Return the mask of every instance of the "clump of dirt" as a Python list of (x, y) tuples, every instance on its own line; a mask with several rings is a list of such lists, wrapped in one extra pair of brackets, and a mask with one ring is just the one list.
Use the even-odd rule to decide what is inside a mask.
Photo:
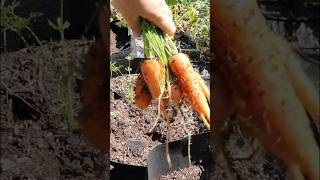
[[(168, 140), (169, 141), (177, 140), (187, 136), (189, 134), (195, 134), (207, 131), (206, 127), (192, 110), (185, 104), (182, 105), (180, 110), (178, 109), (174, 114), (172, 121), (168, 124), (165, 119), (161, 117), (159, 123), (155, 129), (155, 132), (151, 135), (148, 134), (156, 119), (158, 112), (156, 102), (152, 102), (149, 107), (144, 110), (137, 108), (133, 102), (135, 81), (136, 81), (138, 75), (134, 74), (132, 75), (124, 75), (111, 79), (111, 97), (113, 97), (110, 104), (111, 118), (111, 128), (110, 141), (111, 145), (110, 154), (112, 161), (133, 165), (146, 166), (147, 164), (147, 157), (152, 148), (159, 144), (164, 143)], [(169, 132), (167, 132), (167, 127), (169, 124)]]
[(202, 176), (202, 174), (204, 170), (202, 166), (192, 165), (194, 166), (192, 166), (171, 172), (166, 175), (162, 175), (160, 178), (160, 180), (173, 180), (171, 179), (178, 180), (183, 180), (188, 179), (197, 180), (201, 180), (201, 179), (205, 180), (204, 176)]
[[(61, 93), (65, 75), (62, 69), (66, 66), (70, 66), (70, 76), (72, 83), (72, 97), (75, 120), (80, 107), (79, 90), (77, 83), (81, 78), (82, 70), (82, 65), (84, 61), (83, 56), (87, 51), (92, 42), (85, 40), (74, 40), (65, 42), (65, 59), (63, 59), (61, 46), (57, 43), (51, 43), (38, 47), (24, 49), (14, 52), (2, 54), (0, 62), (1, 66), (0, 70), (1, 76), (1, 97), (0, 95), (1, 108), (0, 113), (1, 117), (0, 121), (1, 143), (0, 149), (1, 153), (1, 172), (0, 179), (6, 180), (13, 179), (105, 179), (107, 155), (101, 153), (86, 141), (84, 137), (77, 128), (72, 131), (67, 128), (69, 128), (66, 116), (64, 112), (63, 100), (61, 97)], [(66, 59), (70, 64), (65, 64)]]

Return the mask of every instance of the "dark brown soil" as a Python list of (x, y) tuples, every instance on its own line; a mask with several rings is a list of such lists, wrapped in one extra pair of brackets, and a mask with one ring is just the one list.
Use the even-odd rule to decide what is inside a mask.
[[(1, 142), (0, 150), (1, 152), (1, 180), (20, 179), (105, 179), (107, 157), (91, 146), (80, 132), (76, 125), (75, 130), (69, 130), (68, 122), (63, 107), (64, 100), (61, 97), (63, 77), (64, 76), (62, 68), (66, 66), (62, 57), (62, 53), (61, 49), (57, 43), (51, 43), (40, 47), (19, 50), (11, 53), (1, 54), (1, 67), (0, 71), (1, 75), (1, 94), (0, 98), (1, 106), (0, 132)], [(66, 59), (70, 64), (72, 87), (72, 93), (71, 97), (73, 101), (75, 124), (77, 120), (77, 114), (80, 108), (78, 88), (76, 81), (81, 79), (83, 58), (81, 57), (87, 52), (89, 45), (93, 42), (83, 41), (69, 41), (65, 43)]]
[(196, 114), (191, 111), (185, 104), (181, 108), (182, 113), (177, 111), (169, 125), (171, 129), (167, 133), (167, 127), (168, 123), (161, 117), (160, 122), (152, 135), (146, 135), (155, 122), (158, 112), (156, 103), (154, 102), (145, 110), (138, 109), (132, 102), (134, 95), (133, 89), (137, 75), (126, 75), (115, 78), (111, 80), (111, 89), (113, 98), (110, 105), (111, 111), (111, 131), (110, 140), (111, 146), (110, 155), (112, 161), (133, 165), (146, 166), (149, 152), (157, 145), (169, 141), (178, 140), (188, 135), (188, 133), (195, 134), (206, 131), (205, 125), (198, 119)]
[[(285, 170), (280, 162), (269, 154), (259, 142), (259, 141), (250, 134), (248, 129), (239, 121), (235, 119), (228, 119), (223, 130), (224, 143), (223, 147), (227, 162), (231, 172), (232, 176), (238, 179), (273, 180), (284, 180), (286, 177)], [(214, 161), (213, 165), (215, 169), (213, 175), (213, 179), (217, 179), (221, 180), (226, 178), (226, 172), (225, 167), (221, 165), (221, 161)]]
[(160, 179), (161, 180), (198, 180), (202, 179), (201, 176), (204, 170), (203, 171), (203, 167), (199, 166), (191, 166), (187, 168), (185, 168), (171, 172), (166, 175), (161, 176)]

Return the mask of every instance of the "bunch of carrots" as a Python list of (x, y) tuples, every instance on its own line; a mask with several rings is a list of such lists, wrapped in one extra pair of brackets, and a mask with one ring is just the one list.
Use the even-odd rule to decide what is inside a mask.
[(165, 114), (168, 107), (172, 104), (179, 106), (184, 99), (199, 115), (207, 127), (210, 128), (210, 110), (209, 105), (210, 93), (202, 78), (193, 68), (188, 56), (182, 53), (179, 53), (172, 39), (155, 25), (146, 20), (142, 20), (142, 27), (144, 42), (145, 59), (141, 66), (141, 73), (136, 82), (135, 93), (135, 103), (139, 108), (144, 109), (148, 107), (152, 100), (156, 100), (158, 103), (159, 117), (161, 113)]

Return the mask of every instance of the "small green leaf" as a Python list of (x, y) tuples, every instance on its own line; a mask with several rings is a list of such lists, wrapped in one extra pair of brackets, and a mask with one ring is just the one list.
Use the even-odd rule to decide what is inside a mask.
[(57, 26), (58, 28), (63, 27), (63, 24), (62, 19), (63, 18), (59, 17), (57, 19)]
[(184, 5), (186, 5), (188, 2), (189, 4), (189, 0), (180, 0), (180, 3)]
[(190, 23), (195, 23), (198, 19), (198, 13), (196, 9), (192, 7), (190, 7), (187, 12), (186, 14), (188, 18)]
[(41, 16), (44, 14), (40, 12), (30, 12), (29, 15), (29, 19), (30, 19)]
[(69, 28), (71, 24), (70, 25), (69, 21), (65, 21), (63, 27), (63, 29), (65, 29)]
[(19, 0), (18, 2), (14, 0), (12, 3), (11, 7), (12, 11), (17, 7), (20, 5), (20, 4)]
[(128, 67), (127, 66), (126, 70), (129, 74), (132, 70), (132, 68)]
[(125, 58), (129, 61), (132, 61), (130, 60), (134, 59), (132, 55), (129, 55)]
[(58, 27), (50, 20), (48, 20), (49, 27), (50, 25), (53, 29), (58, 30)]
[(167, 5), (169, 5), (169, 6), (177, 4), (179, 2), (176, 0), (166, 0)]

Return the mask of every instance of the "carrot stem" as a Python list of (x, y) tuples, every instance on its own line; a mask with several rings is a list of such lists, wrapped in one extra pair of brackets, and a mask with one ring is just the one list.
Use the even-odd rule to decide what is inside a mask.
[(159, 59), (160, 61), (161, 66), (163, 66), (166, 71), (166, 77), (165, 84), (161, 85), (161, 89), (168, 89), (170, 86), (170, 84), (173, 80), (169, 67), (169, 60), (171, 56), (179, 52), (178, 51), (176, 47), (176, 46), (171, 37), (156, 26), (147, 20), (143, 19), (142, 22), (142, 29), (144, 41), (144, 48), (145, 58), (155, 59)]

